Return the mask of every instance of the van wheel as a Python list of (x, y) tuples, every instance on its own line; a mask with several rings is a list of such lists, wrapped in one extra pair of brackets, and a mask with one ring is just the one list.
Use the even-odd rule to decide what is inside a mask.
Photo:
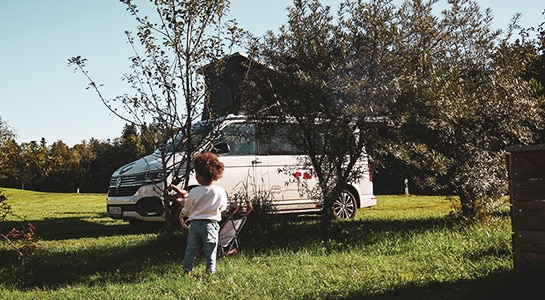
[(185, 217), (182, 213), (182, 209), (180, 206), (174, 213), (174, 219), (176, 220), (178, 225), (181, 226), (182, 229), (188, 229), (189, 222), (187, 222), (187, 217)]
[(355, 217), (357, 209), (357, 205), (355, 196), (347, 190), (343, 190), (339, 196), (333, 204), (333, 211), (334, 217), (338, 220), (348, 219), (352, 219)]
[(179, 216), (179, 222), (183, 229), (188, 230), (189, 228), (189, 223), (190, 223), (187, 219), (187, 217), (184, 217), (181, 213)]
[(185, 229), (187, 228), (184, 223), (183, 214), (181, 213), (182, 209), (179, 205), (175, 205), (177, 206), (174, 206), (171, 212), (171, 221), (173, 225), (176, 229)]

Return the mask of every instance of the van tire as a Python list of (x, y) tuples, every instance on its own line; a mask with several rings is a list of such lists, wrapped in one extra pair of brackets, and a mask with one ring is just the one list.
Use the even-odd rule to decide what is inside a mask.
[(176, 225), (176, 229), (188, 229), (188, 225), (184, 222), (188, 219), (182, 214), (182, 207), (179, 205), (175, 205), (172, 211), (171, 220), (175, 227)]
[(178, 223), (181, 227), (182, 229), (187, 230), (189, 229), (189, 222), (187, 217), (182, 214), (181, 209), (180, 210), (178, 214)]
[(357, 200), (355, 196), (351, 192), (347, 190), (343, 190), (339, 196), (333, 204), (333, 212), (335, 219), (339, 220), (354, 219), (356, 215), (357, 207)]

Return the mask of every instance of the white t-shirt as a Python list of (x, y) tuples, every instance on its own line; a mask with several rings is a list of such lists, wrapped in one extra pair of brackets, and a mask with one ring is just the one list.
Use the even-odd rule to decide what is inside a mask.
[(185, 204), (181, 212), (186, 216), (187, 216), (189, 221), (194, 220), (206, 220), (221, 221), (221, 212), (226, 210), (227, 204), (227, 195), (224, 189), (217, 185), (210, 185), (206, 186), (199, 186), (195, 187), (190, 190)]

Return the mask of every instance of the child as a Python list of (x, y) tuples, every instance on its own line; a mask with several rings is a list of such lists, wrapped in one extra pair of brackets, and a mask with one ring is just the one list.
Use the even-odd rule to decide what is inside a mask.
[(196, 256), (201, 247), (203, 248), (206, 261), (206, 272), (210, 274), (215, 273), (219, 226), (218, 222), (221, 221), (221, 212), (226, 210), (227, 202), (227, 194), (223, 188), (212, 183), (222, 177), (224, 169), (224, 165), (220, 162), (215, 154), (209, 152), (197, 154), (194, 158), (193, 162), (196, 178), (200, 185), (191, 189), (188, 193), (182, 190), (178, 193), (183, 196), (187, 194), (187, 199), (181, 213), (187, 216), (190, 223), (183, 268), (186, 273), (193, 271), (194, 261)]

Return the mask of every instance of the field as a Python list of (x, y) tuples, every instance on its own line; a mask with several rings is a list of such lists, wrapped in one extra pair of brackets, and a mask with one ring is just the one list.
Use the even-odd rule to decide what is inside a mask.
[(203, 261), (198, 259), (195, 272), (188, 276), (183, 274), (181, 267), (185, 246), (185, 232), (178, 232), (170, 239), (160, 231), (135, 232), (124, 222), (110, 219), (105, 214), (105, 194), (56, 194), (4, 189), (8, 204), (19, 218), (11, 217), (4, 228), (18, 227), (30, 222), (36, 227), (43, 253), (19, 259), (6, 243), (0, 243), (0, 299), (373, 299), (512, 299), (531, 292), (531, 286), (512, 272), (511, 227), (507, 202), (498, 214), (483, 222), (467, 223), (454, 212), (453, 203), (444, 197), (430, 196), (378, 196), (378, 206), (359, 210), (356, 220), (332, 223), (332, 240), (326, 243), (320, 241), (319, 217), (289, 218), (274, 218), (264, 225), (257, 220), (249, 220), (241, 237), (241, 254), (218, 259), (218, 274), (205, 275)]

